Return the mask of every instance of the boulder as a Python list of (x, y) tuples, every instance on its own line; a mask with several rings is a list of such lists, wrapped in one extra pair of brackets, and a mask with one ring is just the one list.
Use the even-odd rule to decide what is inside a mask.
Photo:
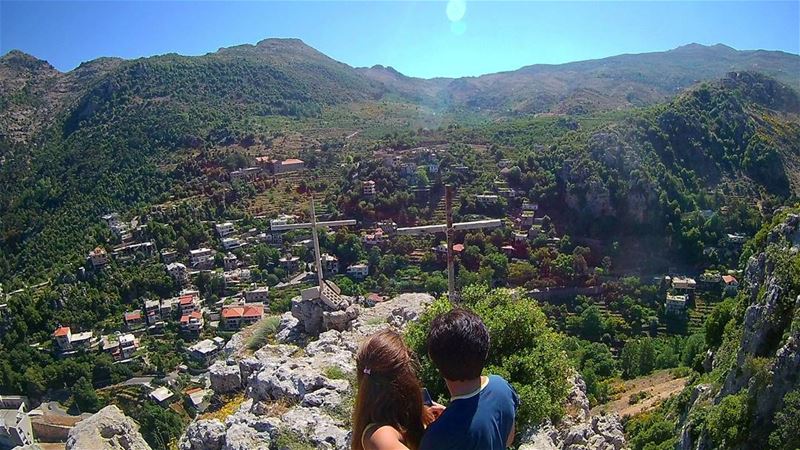
[(225, 443), (222, 450), (269, 450), (271, 441), (269, 433), (264, 432), (260, 432), (244, 423), (236, 423), (229, 427), (225, 435)]
[(302, 436), (313, 445), (316, 449), (345, 449), (349, 448), (350, 431), (339, 426), (334, 419), (317, 408), (299, 407), (295, 407), (286, 412), (281, 418), (283, 422), (289, 430), (297, 435)]
[(233, 392), (241, 389), (242, 385), (242, 378), (239, 364), (232, 360), (226, 361), (217, 361), (210, 367), (209, 372), (210, 381), (212, 390), (218, 394), (223, 394)]
[(304, 337), (304, 333), (305, 329), (298, 318), (294, 317), (291, 312), (287, 312), (282, 315), (278, 328), (277, 327), (276, 340), (280, 343), (289, 343), (296, 344), (302, 341)]
[(90, 417), (81, 421), (69, 432), (65, 450), (151, 450), (150, 446), (145, 442), (139, 431), (139, 426), (130, 418), (124, 415), (117, 406), (113, 405), (104, 408)]
[(191, 423), (180, 441), (179, 446), (180, 450), (221, 450), (225, 440), (226, 429), (224, 424), (218, 420), (214, 419), (212, 420), (201, 420)]

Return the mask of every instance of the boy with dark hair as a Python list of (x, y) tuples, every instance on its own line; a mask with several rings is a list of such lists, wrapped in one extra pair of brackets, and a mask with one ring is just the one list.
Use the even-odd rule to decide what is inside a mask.
[(427, 429), (420, 444), (420, 450), (503, 450), (513, 442), (515, 418), (520, 399), (506, 380), (498, 376), (480, 376), (487, 360), (490, 340), (487, 328), (478, 316), (464, 308), (455, 308), (449, 312), (436, 317), (432, 322), (427, 338), (428, 355), (443, 377), (451, 396), (450, 404)]

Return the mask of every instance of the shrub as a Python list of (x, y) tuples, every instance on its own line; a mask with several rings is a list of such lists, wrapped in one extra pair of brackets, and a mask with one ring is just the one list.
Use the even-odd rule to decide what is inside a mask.
[(800, 428), (800, 389), (787, 393), (784, 399), (784, 404), (781, 410), (776, 414), (774, 422), (776, 424), (776, 428), (769, 437), (769, 441), (771, 448), (778, 450), (790, 450), (800, 448), (800, 434), (797, 433)]
[(747, 438), (749, 431), (750, 416), (749, 399), (746, 392), (742, 392), (738, 394), (726, 396), (719, 404), (712, 408), (707, 417), (706, 425), (708, 433), (713, 442), (720, 448), (730, 448), (743, 441)]
[[(568, 392), (567, 377), (572, 367), (563, 349), (562, 337), (548, 327), (546, 317), (536, 303), (524, 298), (516, 298), (509, 289), (490, 290), (483, 286), (472, 286), (465, 289), (462, 294), (463, 306), (471, 309), (482, 318), (489, 330), (491, 341), (488, 364), (483, 372), (500, 375), (509, 381), (520, 396), (521, 404), (518, 414), (518, 422), (522, 424), (536, 423), (546, 418), (557, 419), (562, 415), (563, 404)], [(443, 399), (447, 397), (447, 390), (439, 374), (428, 358), (426, 348), (426, 336), (431, 320), (436, 316), (451, 309), (452, 305), (442, 298), (433, 303), (417, 322), (410, 325), (406, 337), (409, 344), (419, 357), (421, 379), (434, 398)]]

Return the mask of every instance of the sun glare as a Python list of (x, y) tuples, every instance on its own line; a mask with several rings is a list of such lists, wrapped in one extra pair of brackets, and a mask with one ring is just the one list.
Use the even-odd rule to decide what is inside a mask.
[(465, 0), (449, 0), (446, 8), (446, 12), (448, 19), (452, 22), (456, 22), (460, 21), (464, 17), (466, 10), (466, 4)]

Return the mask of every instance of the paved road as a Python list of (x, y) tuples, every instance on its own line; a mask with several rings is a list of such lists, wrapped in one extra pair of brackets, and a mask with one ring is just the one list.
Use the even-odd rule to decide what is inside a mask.
[(284, 283), (279, 283), (274, 287), (279, 288), (294, 285), (301, 284), (304, 279), (309, 275), (312, 273), (310, 272), (303, 272), (294, 277), (289, 281)]
[(155, 378), (151, 376), (149, 377), (135, 377), (118, 384), (117, 386), (133, 386), (150, 384), (153, 380)]

